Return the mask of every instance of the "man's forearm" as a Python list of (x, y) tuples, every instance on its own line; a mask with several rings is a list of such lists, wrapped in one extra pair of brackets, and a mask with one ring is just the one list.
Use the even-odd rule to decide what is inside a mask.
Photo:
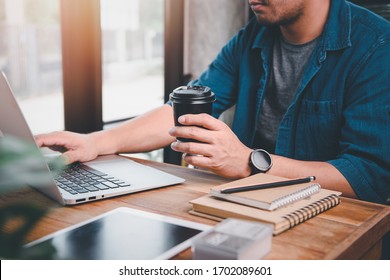
[(109, 154), (123, 152), (145, 152), (164, 147), (168, 145), (175, 140), (175, 139), (168, 134), (169, 129), (173, 127), (174, 125), (172, 109), (169, 105), (164, 105), (142, 115), (128, 121), (110, 130), (96, 132), (91, 134), (91, 138), (94, 142), (98, 150), (98, 154)]
[(301, 161), (287, 158), (279, 156), (273, 155), (273, 159), (274, 163), (272, 168), (268, 172), (269, 174), (289, 178), (294, 178), (310, 176), (314, 175), (323, 188), (335, 190), (343, 192), (343, 196), (357, 198), (355, 193), (348, 182), (345, 178), (335, 167), (328, 163), (324, 162), (319, 162)]

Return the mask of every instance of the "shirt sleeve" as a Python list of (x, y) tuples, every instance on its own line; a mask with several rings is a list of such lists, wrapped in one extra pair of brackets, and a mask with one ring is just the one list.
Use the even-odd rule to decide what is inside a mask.
[(369, 52), (364, 54), (362, 59), (349, 78), (349, 88), (345, 97), (345, 106), (343, 114), (344, 120), (340, 140), (340, 153), (338, 158), (328, 162), (336, 167), (347, 179), (359, 198), (364, 200), (381, 203), (385, 203), (390, 193), (390, 38), (379, 38), (375, 44), (371, 46)]

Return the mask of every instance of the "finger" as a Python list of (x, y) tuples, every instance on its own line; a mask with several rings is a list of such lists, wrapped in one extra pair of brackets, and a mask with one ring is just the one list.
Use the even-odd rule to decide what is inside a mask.
[(40, 147), (44, 146), (45, 144), (45, 140), (47, 136), (47, 134), (42, 134), (34, 136), (36, 144)]
[(207, 168), (209, 167), (211, 163), (211, 159), (209, 157), (196, 155), (190, 154), (186, 154), (183, 158), (185, 162), (186, 162), (191, 165), (202, 168)]
[(72, 138), (72, 134), (65, 132), (54, 132), (49, 134), (39, 135), (37, 138), (37, 143), (39, 147), (47, 147), (55, 151), (64, 152), (77, 149), (79, 143)]
[(213, 156), (210, 150), (210, 145), (202, 143), (190, 142), (182, 142), (176, 141), (171, 144), (171, 147), (174, 151), (188, 154), (197, 155), (201, 155), (207, 157)]
[(178, 126), (180, 127), (175, 127), (170, 130), (169, 132), (171, 136), (178, 138), (194, 139), (200, 142), (207, 143), (212, 143), (213, 139), (210, 130), (205, 129), (200, 127), (192, 126)]
[(182, 125), (193, 126), (200, 126), (206, 128), (210, 130), (220, 130), (224, 128), (225, 124), (221, 121), (213, 117), (208, 114), (203, 113), (201, 114), (189, 114), (181, 116), (178, 120)]
[(37, 145), (41, 147), (43, 146), (47, 147), (54, 146), (64, 146), (66, 147), (68, 143), (67, 142), (63, 136), (58, 133), (51, 133), (47, 134), (42, 134), (35, 137)]
[(68, 151), (68, 152), (63, 153), (61, 156), (67, 165), (79, 161), (79, 159), (76, 152), (72, 151)]

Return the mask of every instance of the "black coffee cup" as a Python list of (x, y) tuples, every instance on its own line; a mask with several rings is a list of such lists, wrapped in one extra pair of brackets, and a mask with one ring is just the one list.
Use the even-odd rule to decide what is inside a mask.
[[(186, 114), (198, 114), (203, 113), (212, 114), (212, 106), (216, 99), (214, 94), (209, 87), (201, 86), (182, 86), (175, 89), (170, 95), (170, 100), (172, 103), (173, 108), (175, 125), (178, 126), (182, 126), (178, 121), (179, 117)], [(177, 140), (185, 142), (199, 142), (192, 139), (177, 138)]]

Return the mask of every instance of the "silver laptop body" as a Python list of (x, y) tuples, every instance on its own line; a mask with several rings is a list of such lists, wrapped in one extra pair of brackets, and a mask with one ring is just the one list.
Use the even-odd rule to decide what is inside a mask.
[[(60, 182), (54, 180), (48, 185), (31, 186), (63, 205), (72, 205), (100, 199), (168, 186), (178, 184), (184, 182), (184, 179), (144, 165), (117, 155), (108, 155), (106, 156), (100, 156), (96, 159), (92, 161), (83, 163), (87, 169), (90, 169), (97, 174), (104, 173), (106, 178), (111, 178), (112, 181), (122, 182), (123, 186), (112, 188), (99, 188), (93, 191), (81, 193), (71, 192), (65, 191)], [(14, 136), (35, 144), (35, 140), (10, 87), (5, 75), (1, 71), (0, 76), (0, 137), (9, 135)], [(42, 164), (48, 173), (50, 171), (42, 155)], [(97, 179), (100, 177), (91, 175), (91, 178)], [(96, 185), (98, 187), (100, 183), (98, 179)]]

